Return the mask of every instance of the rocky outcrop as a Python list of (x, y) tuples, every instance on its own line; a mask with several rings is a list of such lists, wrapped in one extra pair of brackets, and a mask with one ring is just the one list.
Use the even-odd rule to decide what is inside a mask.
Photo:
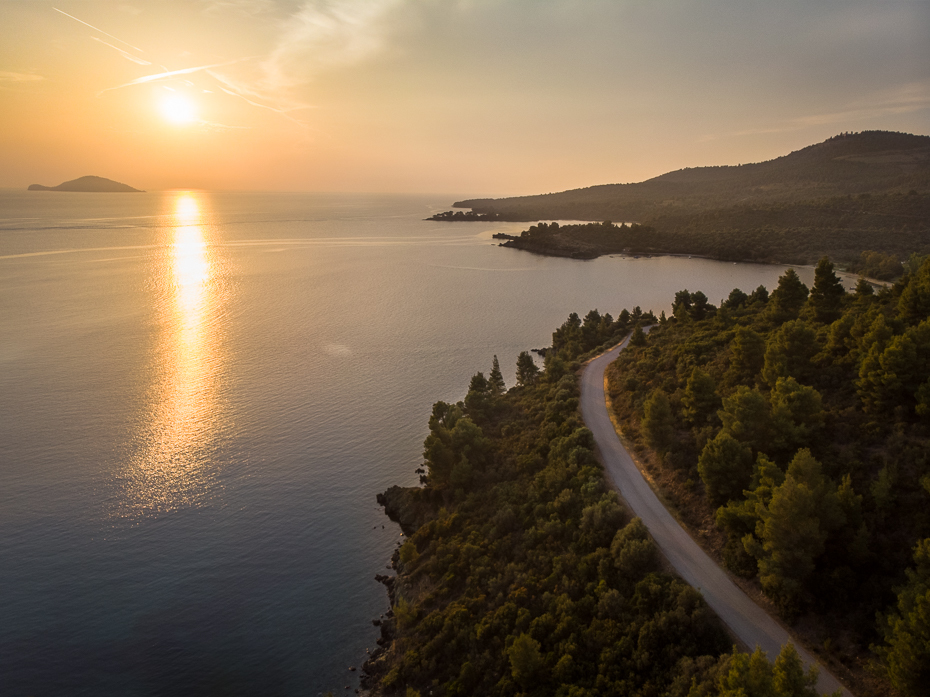
[(417, 487), (405, 487), (393, 486), (377, 496), (378, 503), (384, 506), (385, 512), (391, 520), (399, 524), (404, 534), (409, 536), (432, 518), (434, 511), (432, 506), (427, 498), (426, 491)]

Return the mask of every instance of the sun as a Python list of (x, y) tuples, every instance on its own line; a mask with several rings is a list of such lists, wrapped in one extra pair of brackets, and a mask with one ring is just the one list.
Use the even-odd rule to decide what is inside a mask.
[(161, 102), (160, 106), (162, 114), (167, 120), (175, 124), (184, 125), (192, 123), (197, 120), (196, 106), (191, 100), (183, 95), (177, 93), (173, 93), (164, 97)]

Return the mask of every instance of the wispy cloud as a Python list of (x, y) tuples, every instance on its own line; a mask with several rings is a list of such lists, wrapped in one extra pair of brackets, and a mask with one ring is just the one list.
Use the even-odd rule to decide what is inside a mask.
[(275, 47), (263, 64), (267, 86), (274, 89), (286, 89), (305, 82), (318, 72), (334, 66), (357, 63), (375, 54), (385, 46), (389, 24), (387, 20), (391, 11), (402, 4), (402, 0), (307, 0), (287, 20), (280, 38)]
[(248, 59), (244, 58), (225, 62), (168, 71), (145, 76), (132, 80), (126, 83), (105, 89), (98, 93), (98, 96), (109, 91), (125, 88), (131, 86), (172, 78), (181, 75), (194, 73), (243, 61)]
[(251, 105), (259, 108), (266, 109), (282, 114), (313, 107), (298, 102), (283, 104), (279, 103), (275, 96), (264, 93), (211, 69), (205, 71), (219, 83), (221, 91), (231, 96), (237, 97)]
[(16, 83), (21, 82), (27, 82), (40, 81), (46, 79), (42, 76), (29, 73), (20, 73), (16, 72), (0, 71), (0, 82), (12, 82)]
[(100, 33), (105, 35), (130, 48), (140, 53), (145, 53), (141, 49), (128, 43), (109, 33), (100, 29), (99, 28), (65, 12), (57, 8), (53, 7), (54, 10), (86, 26), (91, 28)]
[(140, 65), (151, 65), (151, 62), (138, 57), (124, 50), (97, 37), (90, 37), (94, 40), (117, 51), (121, 55), (128, 60)]
[(210, 0), (204, 10), (205, 14), (222, 14), (230, 12), (252, 17), (260, 15), (272, 14), (279, 10), (278, 5), (272, 0)]
[[(234, 12), (254, 17), (262, 15), (279, 25), (278, 37), (264, 58), (246, 58), (173, 70), (161, 66), (162, 72), (143, 76), (98, 92), (98, 96), (111, 91), (152, 82), (174, 80), (180, 76), (203, 72), (217, 82), (221, 91), (254, 107), (274, 112), (303, 127), (308, 125), (293, 116), (291, 112), (313, 108), (299, 95), (300, 89), (325, 70), (362, 62), (376, 55), (387, 46), (392, 26), (392, 13), (410, 0), (294, 0), (290, 3), (276, 3), (269, 0), (209, 0), (204, 3), (208, 13)], [(138, 53), (144, 53), (141, 49), (87, 22), (57, 8), (52, 9)], [(139, 65), (152, 65), (151, 61), (95, 36), (93, 39), (118, 52), (122, 57)], [(249, 69), (216, 70), (248, 61), (258, 61)], [(281, 14), (289, 10), (289, 14), (282, 19)], [(210, 126), (228, 128), (219, 123)]]

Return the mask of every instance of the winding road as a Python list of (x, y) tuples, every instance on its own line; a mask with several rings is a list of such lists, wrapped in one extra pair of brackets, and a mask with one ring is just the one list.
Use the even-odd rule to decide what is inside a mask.
[(616, 433), (607, 410), (605, 390), (605, 370), (627, 344), (628, 340), (589, 362), (582, 373), (581, 392), (581, 411), (585, 423), (592, 432), (607, 473), (635, 515), (640, 517), (664, 555), (682, 578), (700, 591), (708, 604), (740, 642), (750, 647), (761, 647), (773, 661), (786, 642), (793, 641), (806, 666), (817, 665), (819, 669), (817, 688), (823, 694), (839, 690), (847, 697), (852, 695), (829, 671), (793, 640), (786, 630), (743, 592), (714, 561), (695, 542), (661, 503), (638, 469)]

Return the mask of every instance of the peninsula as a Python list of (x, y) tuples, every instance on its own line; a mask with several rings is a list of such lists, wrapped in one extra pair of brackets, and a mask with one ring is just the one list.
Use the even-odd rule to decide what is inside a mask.
[(142, 191), (122, 183), (98, 176), (89, 175), (65, 182), (57, 186), (51, 187), (38, 184), (33, 184), (28, 187), (28, 191), (52, 191), (75, 192), (112, 193), (129, 193)]
[[(489, 219), (512, 221), (597, 221), (597, 225), (536, 226), (503, 245), (546, 255), (586, 258), (615, 253), (700, 255), (722, 260), (798, 264), (812, 264), (825, 255), (844, 265), (859, 261), (863, 252), (872, 251), (902, 261), (911, 253), (930, 253), (930, 136), (880, 131), (842, 134), (767, 162), (732, 166), (689, 168), (671, 172), (640, 183), (602, 185), (544, 195), (458, 201), (453, 205)], [(477, 219), (447, 215), (435, 219), (455, 221)], [(601, 225), (605, 221), (627, 221), (627, 226)]]
[[(862, 697), (881, 694), (924, 695), (930, 650), (925, 640), (930, 592), (930, 475), (927, 470), (930, 363), (930, 258), (911, 259), (901, 280), (876, 292), (864, 279), (848, 294), (827, 259), (820, 260), (810, 290), (790, 268), (772, 292), (761, 286), (749, 293), (735, 288), (718, 308), (700, 292), (676, 292), (673, 315), (623, 310), (616, 319), (592, 309), (583, 319), (574, 313), (553, 333), (542, 371), (526, 351), (517, 358), (516, 385), (507, 390), (495, 356), (489, 375), (475, 373), (462, 402), (433, 405), (419, 487), (391, 487), (377, 498), (406, 537), (392, 559), (396, 575), (375, 577), (387, 586), (392, 609), (375, 622), (382, 635), (364, 668), (362, 687), (373, 697), (404, 695), (659, 695), (690, 697), (743, 693), (787, 697), (849, 694), (840, 680)], [(748, 645), (751, 655), (731, 646), (734, 636)]]

